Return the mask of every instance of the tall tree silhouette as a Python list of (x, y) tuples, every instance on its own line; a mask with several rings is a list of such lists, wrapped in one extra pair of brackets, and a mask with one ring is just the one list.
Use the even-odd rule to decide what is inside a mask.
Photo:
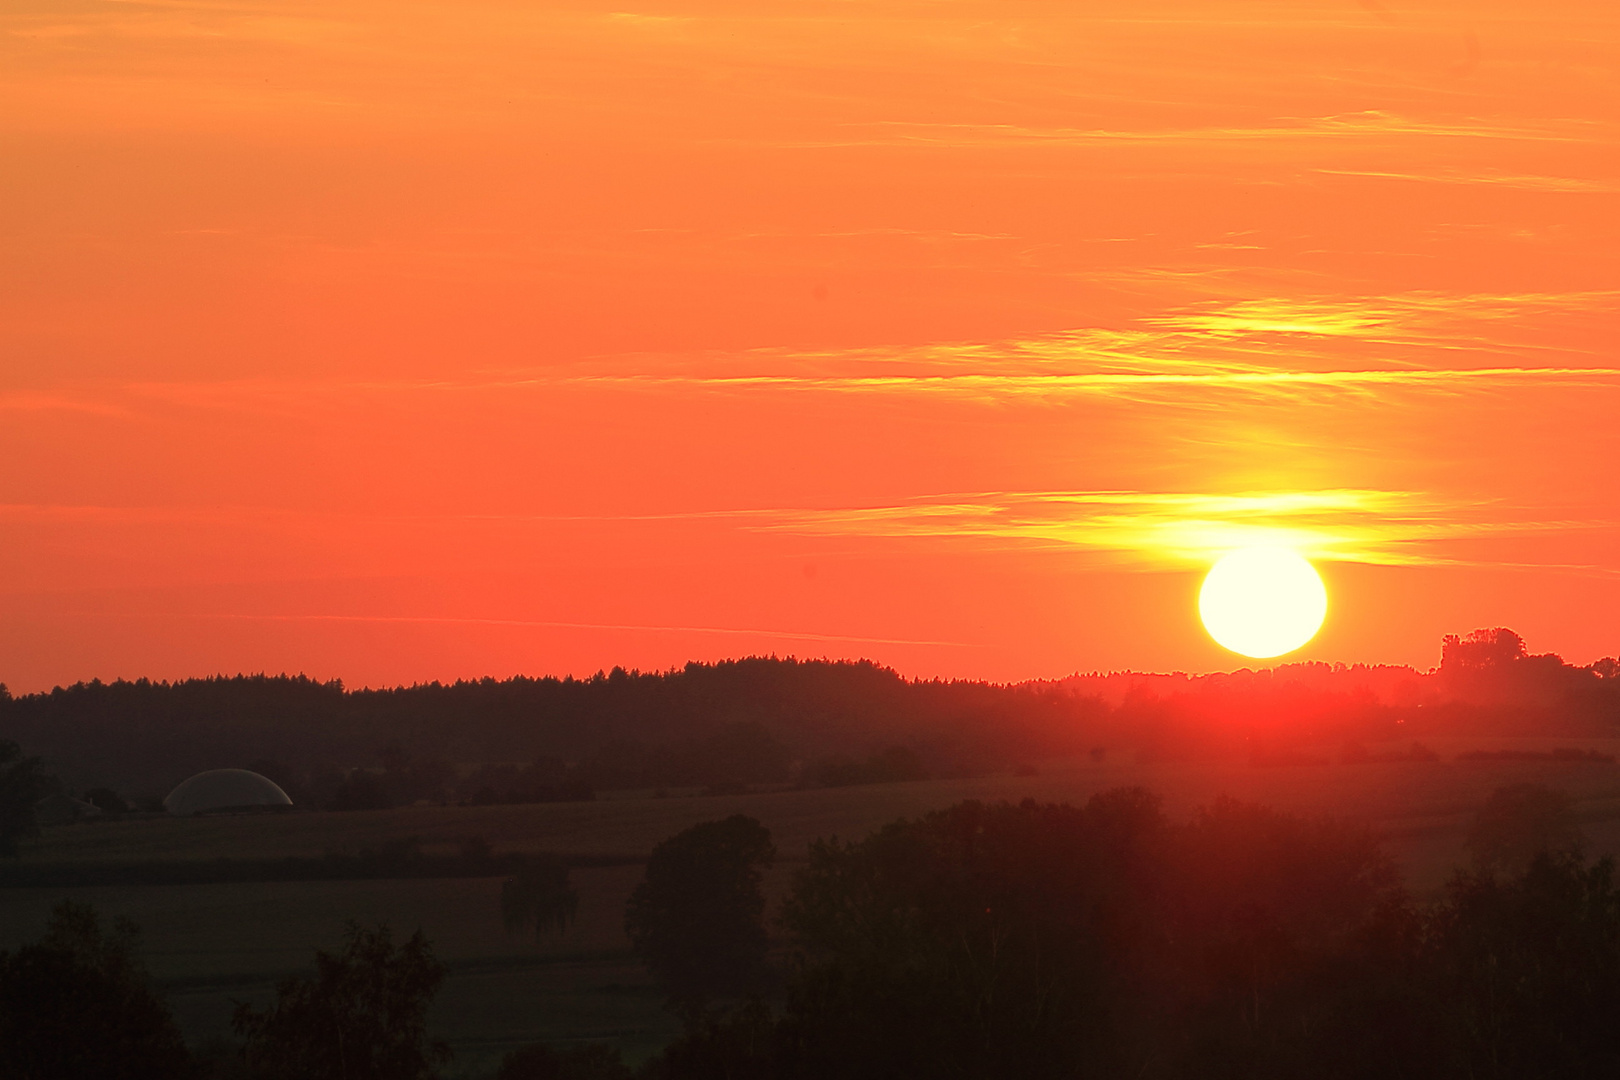
[(754, 818), (736, 814), (728, 819), (696, 825), (660, 843), (650, 855), (645, 880), (633, 891), (626, 909), (625, 928), (634, 948), (678, 1012), (692, 1021), (715, 1000), (739, 997), (758, 987), (764, 974), (769, 940), (763, 922), (762, 870), (774, 862), (775, 850), (769, 830)]
[(35, 814), (35, 804), (55, 788), (54, 782), (44, 773), (39, 758), (25, 757), (17, 743), (0, 738), (0, 857), (17, 857), (19, 841), (37, 835), (38, 826)]
[(912, 820), (892, 823), (861, 842), (817, 842), (782, 916), (800, 952), (784, 1035), (787, 1056), (802, 1074), (850, 1077), (1132, 1075), (1141, 1069), (1127, 1036), (1139, 1021), (1127, 991), (1129, 963), (1149, 944), (1143, 925), (1159, 905), (1145, 871), (1163, 856), (1168, 835), (1155, 798), (1135, 789), (1095, 797), (1086, 807), (965, 803)]

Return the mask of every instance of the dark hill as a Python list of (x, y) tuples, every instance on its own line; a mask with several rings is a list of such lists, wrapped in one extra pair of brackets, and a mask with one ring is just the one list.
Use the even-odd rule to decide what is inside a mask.
[(237, 676), (163, 682), (94, 682), (13, 698), (0, 687), (0, 735), (45, 758), (71, 787), (158, 795), (196, 770), (253, 766), (306, 796), (294, 801), (359, 808), (418, 797), (542, 801), (615, 787), (698, 786), (721, 790), (741, 784), (789, 782), (854, 783), (990, 770), (1101, 748), (1160, 756), (1248, 755), (1257, 760), (1300, 760), (1299, 747), (1373, 746), (1429, 736), (1463, 734), (1620, 735), (1620, 665), (1612, 659), (1577, 668), (1552, 655), (1528, 655), (1518, 634), (1496, 628), (1445, 640), (1442, 665), (1430, 674), (1406, 668), (1300, 664), (1203, 676), (1116, 674), (1012, 685), (906, 679), (874, 662), (746, 658), (659, 672), (613, 671), (585, 679), (520, 677), (359, 691), (298, 676)]
[(760, 734), (799, 761), (839, 754), (866, 755), (897, 743), (910, 746), (946, 767), (991, 766), (1010, 760), (1072, 751), (1107, 710), (1052, 683), (1010, 687), (982, 683), (909, 681), (871, 662), (750, 658), (648, 673), (619, 669), (587, 679), (519, 677), (350, 692), (339, 682), (322, 683), (300, 676), (238, 676), (163, 682), (93, 682), (0, 701), (0, 732), (47, 759), (70, 783), (159, 791), (200, 769), (276, 762), (293, 774), (423, 760), (451, 763), (528, 763), (541, 759), (644, 758), (651, 752), (719, 753)]

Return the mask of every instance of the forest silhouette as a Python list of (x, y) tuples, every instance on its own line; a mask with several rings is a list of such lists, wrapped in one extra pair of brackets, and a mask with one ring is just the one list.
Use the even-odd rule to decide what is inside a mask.
[(21, 744), (73, 788), (149, 804), (190, 774), (212, 767), (250, 767), (273, 778), (304, 807), (365, 810), (414, 801), (533, 802), (586, 799), (598, 790), (687, 786), (722, 791), (767, 784), (843, 785), (991, 772), (1057, 756), (1126, 752), (1144, 759), (1243, 757), (1259, 765), (1299, 762), (1301, 748), (1329, 746), (1345, 762), (1423, 756), (1422, 739), (1453, 735), (1605, 735), (1620, 731), (1620, 664), (1611, 658), (1578, 668), (1553, 655), (1530, 655), (1517, 633), (1495, 628), (1447, 639), (1436, 670), (1304, 663), (1206, 676), (1115, 674), (1006, 685), (967, 681), (909, 680), (872, 662), (755, 657), (658, 672), (614, 670), (583, 679), (518, 677), (358, 691), (301, 676), (235, 676), (167, 682), (92, 682), (14, 698), (0, 690), (0, 735)]

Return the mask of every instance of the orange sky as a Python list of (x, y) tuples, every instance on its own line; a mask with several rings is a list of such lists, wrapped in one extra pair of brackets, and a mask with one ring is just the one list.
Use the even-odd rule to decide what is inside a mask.
[(1251, 538), (1282, 539), (1317, 557), (1331, 592), (1328, 626), (1297, 658), (1433, 665), (1442, 633), (1503, 624), (1578, 663), (1620, 651), (1620, 14), (1611, 2), (1472, 3), (978, 0), (590, 3), (9, 0), (0, 11), (0, 679), (19, 692), (77, 679), (292, 670), (359, 684), (668, 664), (749, 653), (872, 657), (910, 673), (1015, 679), (1121, 667), (1204, 670), (1237, 666), (1196, 625), (1198, 575), (1220, 551)]

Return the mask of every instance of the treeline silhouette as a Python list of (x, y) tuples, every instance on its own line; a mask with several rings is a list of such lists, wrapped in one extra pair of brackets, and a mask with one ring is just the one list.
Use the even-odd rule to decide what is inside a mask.
[(1159, 758), (1246, 756), (1257, 764), (1303, 763), (1301, 747), (1338, 747), (1340, 759), (1355, 757), (1354, 745), (1409, 748), (1411, 740), (1436, 737), (1542, 735), (1598, 737), (1620, 733), (1620, 661), (1609, 657), (1585, 666), (1570, 665), (1554, 654), (1529, 654), (1520, 635), (1503, 627), (1443, 638), (1441, 664), (1432, 672), (1382, 665), (1332, 665), (1314, 662), (1199, 676), (1120, 674), (1074, 677), (1061, 683), (1075, 694), (1091, 694), (1110, 708), (1111, 731), (1142, 753)]
[[(911, 681), (868, 661), (807, 661), (758, 657), (649, 673), (616, 670), (585, 679), (520, 677), (359, 691), (298, 676), (242, 676), (163, 682), (90, 682), (33, 695), (0, 698), (0, 733), (21, 744), (77, 787), (109, 786), (128, 796), (161, 794), (192, 773), (214, 767), (252, 767), (287, 787), (312, 789), (317, 806), (339, 799), (338, 784), (354, 780), (341, 802), (354, 806), (411, 798), (471, 800), (528, 801), (611, 787), (705, 786), (783, 782), (840, 754), (861, 762), (890, 746), (905, 745), (948, 770), (1068, 751), (1093, 732), (1107, 709), (1053, 684), (1005, 686), (963, 681)], [(392, 772), (393, 791), (377, 793), (377, 782), (352, 772)], [(488, 767), (475, 779), (462, 775), (469, 763)]]
[(1009, 685), (967, 681), (909, 680), (875, 663), (754, 657), (652, 673), (617, 669), (585, 679), (516, 677), (374, 690), (292, 676), (238, 676), (166, 682), (92, 682), (14, 698), (0, 690), (0, 735), (23, 745), (72, 786), (148, 804), (193, 772), (220, 767), (250, 767), (275, 779), (302, 806), (360, 810), (414, 801), (527, 802), (579, 799), (612, 788), (691, 787), (721, 791), (768, 783), (844, 784), (983, 772), (1110, 748), (1151, 757), (1247, 756), (1258, 764), (1328, 760), (1299, 754), (1302, 747), (1336, 747), (1347, 761), (1361, 745), (1368, 759), (1406, 751), (1415, 739), (1456, 734), (1610, 735), (1620, 730), (1620, 664), (1611, 658), (1578, 668), (1553, 655), (1530, 655), (1517, 633), (1496, 628), (1446, 639), (1437, 671), (1311, 663), (1207, 676), (1121, 674)]
[[(683, 1035), (633, 1072), (610, 1046), (527, 1047), (507, 1055), (501, 1080), (746, 1080), (1135, 1077), (1163, 1080), (1432, 1077), (1477, 1080), (1610, 1077), (1620, 1070), (1620, 896), (1612, 860), (1587, 857), (1565, 796), (1539, 785), (1500, 788), (1477, 815), (1468, 838), (1472, 861), (1427, 901), (1410, 896), (1377, 838), (1358, 825), (1220, 798), (1184, 822), (1167, 819), (1156, 796), (1138, 787), (1101, 792), (1083, 805), (969, 802), (888, 825), (859, 841), (818, 841), (775, 914), (768, 913), (762, 874), (776, 856), (769, 830), (743, 815), (693, 826), (658, 845), (624, 914), (628, 937), (686, 1027)], [(237, 1008), (237, 1043), (189, 1053), (136, 958), (132, 926), (105, 933), (91, 910), (59, 906), (43, 941), (0, 956), (0, 1074), (40, 1080), (81, 1076), (432, 1079), (452, 1056), (428, 1031), (428, 1006), (447, 973), (420, 932), (398, 944), (386, 927), (350, 926), (340, 951), (317, 953), (314, 974), (284, 979), (270, 1004)], [(579, 903), (560, 864), (536, 864), (507, 882), (501, 911), (510, 929), (541, 934), (564, 930)]]

